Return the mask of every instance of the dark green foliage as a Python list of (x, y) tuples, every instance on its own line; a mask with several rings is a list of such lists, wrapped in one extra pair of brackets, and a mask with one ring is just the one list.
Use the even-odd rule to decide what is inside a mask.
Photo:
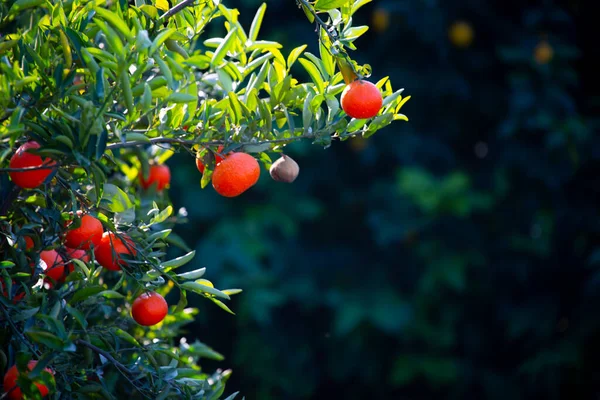
[[(244, 286), (244, 294), (234, 300), (235, 318), (207, 309), (198, 316), (196, 328), (226, 355), (234, 370), (230, 386), (256, 399), (593, 399), (599, 391), (595, 360), (599, 356), (598, 239), (598, 178), (600, 150), (597, 120), (591, 110), (598, 110), (587, 94), (599, 94), (591, 85), (598, 69), (589, 67), (590, 74), (582, 76), (578, 68), (594, 60), (577, 48), (589, 40), (592, 53), (598, 47), (583, 33), (595, 31), (580, 23), (587, 13), (593, 15), (590, 2), (547, 2), (525, 6), (522, 2), (432, 1), (377, 1), (364, 8), (367, 12), (356, 23), (370, 23), (368, 14), (380, 8), (389, 12), (390, 26), (383, 34), (370, 31), (357, 41), (356, 59), (370, 61), (378, 78), (389, 74), (395, 82), (401, 82), (415, 99), (406, 106), (411, 124), (386, 129), (367, 143), (352, 141), (326, 152), (310, 152), (300, 143), (287, 150), (300, 164), (301, 174), (291, 187), (280, 183), (275, 190), (266, 176), (258, 184), (259, 191), (234, 202), (222, 202), (214, 193), (184, 186), (198, 177), (192, 166), (177, 162), (178, 181), (171, 193), (176, 205), (186, 206), (190, 223), (175, 230), (184, 237), (200, 236), (194, 246), (212, 278), (228, 287)], [(469, 21), (475, 34), (471, 47), (456, 49), (448, 39), (448, 29), (455, 20)], [(284, 31), (274, 26), (264, 35), (294, 45), (307, 39), (291, 18)], [(535, 48), (545, 40), (553, 47), (554, 56), (546, 65), (535, 62)], [(231, 334), (211, 333), (207, 325), (227, 321)], [(284, 16), (294, 6), (274, 1), (272, 9)]]

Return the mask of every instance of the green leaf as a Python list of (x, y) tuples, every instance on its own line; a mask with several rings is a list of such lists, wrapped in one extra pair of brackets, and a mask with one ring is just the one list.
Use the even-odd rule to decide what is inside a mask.
[(370, 28), (367, 26), (358, 26), (360, 27), (356, 27), (350, 28), (344, 31), (343, 39), (351, 41), (356, 39), (365, 33)]
[(118, 299), (125, 298), (123, 297), (125, 296), (120, 293), (113, 290), (105, 290), (96, 294), (97, 296), (101, 296), (106, 298), (109, 299)]
[(121, 189), (113, 184), (106, 183), (104, 186), (104, 191), (102, 199), (109, 201), (108, 209), (112, 212), (122, 212), (129, 208), (135, 207), (131, 201), (126, 193)]
[(124, 96), (125, 102), (128, 112), (128, 118), (133, 118), (134, 112), (134, 103), (131, 85), (130, 86), (129, 74), (126, 68), (122, 67), (119, 73), (119, 77), (122, 91)]
[(0, 268), (4, 269), (5, 268), (11, 268), (15, 266), (15, 263), (10, 261), (0, 261)]
[(164, 239), (167, 238), (172, 231), (172, 229), (165, 229), (154, 233), (150, 235), (146, 238), (147, 242), (151, 243), (156, 240), (160, 239)]
[(66, 306), (66, 310), (70, 315), (74, 317), (74, 318), (79, 324), (83, 329), (87, 329), (88, 323), (83, 314), (78, 310), (67, 304)]
[(248, 51), (253, 51), (259, 49), (263, 50), (278, 49), (282, 48), (282, 46), (280, 43), (272, 41), (255, 41), (252, 45), (248, 47)]
[(89, 286), (82, 289), (77, 290), (69, 302), (71, 304), (73, 304), (84, 300), (104, 290), (104, 287), (100, 286)]
[(242, 292), (244, 290), (240, 289), (224, 289), (226, 290), (222, 290), (222, 292), (230, 296), (238, 294)]
[(168, 217), (172, 215), (173, 210), (173, 206), (169, 205), (159, 213), (155, 213), (157, 214), (150, 220), (150, 224), (156, 224), (164, 222)]
[(140, 343), (132, 336), (130, 334), (119, 328), (112, 328), (111, 331), (113, 333), (118, 337), (133, 345), (137, 347), (141, 347)]
[(123, 35), (124, 35), (127, 40), (131, 39), (133, 35), (130, 30), (126, 23), (115, 13), (103, 7), (96, 7), (95, 12), (108, 22)]
[(302, 45), (298, 47), (297, 47), (291, 51), (287, 59), (287, 65), (288, 71), (298, 58), (304, 51), (307, 47), (307, 45)]
[(266, 9), (267, 6), (266, 3), (262, 3), (257, 12), (253, 20), (249, 33), (249, 40), (254, 41), (257, 39), (258, 35), (263, 19)]
[(355, 119), (353, 118), (348, 125), (346, 129), (349, 133), (355, 132), (362, 128), (368, 121), (368, 119)]
[(126, 142), (140, 142), (151, 143), (150, 138), (144, 134), (141, 133), (129, 132), (125, 134), (126, 140)]
[(153, 55), (163, 43), (173, 35), (176, 31), (174, 28), (167, 28), (159, 33), (154, 40), (151, 47), (150, 46), (149, 55)]
[(242, 106), (238, 98), (234, 92), (230, 92), (228, 93), (228, 97), (231, 107), (230, 111), (233, 111), (229, 114), (233, 117), (232, 119), (233, 123), (237, 124), (242, 118), (243, 117), (242, 112)]
[(326, 11), (337, 8), (341, 7), (346, 4), (350, 2), (352, 0), (318, 0), (315, 4), (315, 8), (319, 11)]
[(303, 66), (310, 76), (312, 80), (316, 86), (319, 94), (324, 93), (324, 84), (323, 79), (317, 67), (309, 60), (304, 58), (300, 58), (299, 61)]
[(197, 101), (197, 96), (195, 95), (190, 94), (186, 93), (177, 92), (170, 95), (165, 99), (167, 102), (178, 103), (188, 103), (193, 101)]
[(98, 27), (102, 30), (106, 37), (111, 48), (117, 55), (119, 59), (125, 59), (125, 51), (123, 43), (116, 32), (101, 20), (97, 18), (94, 18), (94, 21)]
[(235, 314), (229, 307), (219, 300), (217, 299), (211, 298), (211, 302), (212, 301), (222, 309), (229, 313), (233, 315), (235, 315)]
[(177, 277), (186, 280), (193, 280), (201, 278), (205, 273), (206, 272), (206, 268), (202, 268), (183, 273), (177, 275)]
[(54, 350), (62, 351), (64, 348), (64, 342), (56, 336), (48, 332), (39, 330), (31, 330), (26, 332), (25, 331), (25, 335), (29, 337), (33, 342), (43, 345)]
[(195, 282), (184, 282), (181, 286), (181, 288), (200, 294), (206, 294), (206, 293), (210, 294), (229, 300), (230, 298), (228, 295), (214, 288)]
[(9, 15), (14, 15), (21, 12), (26, 9), (38, 6), (46, 2), (44, 1), (46, 0), (19, 0), (12, 4), (12, 5), (9, 11)]
[(166, 271), (177, 268), (184, 265), (190, 261), (192, 260), (195, 255), (195, 250), (192, 251), (184, 255), (168, 261), (161, 263), (161, 268)]
[(237, 28), (235, 27), (231, 29), (224, 39), (223, 41), (215, 51), (211, 60), (211, 64), (213, 68), (217, 68), (221, 63), (224, 59), (227, 53), (233, 46), (236, 38), (236, 34)]
[(15, 322), (25, 321), (37, 314), (40, 308), (38, 307), (34, 307), (36, 308), (32, 308), (24, 310), (12, 317), (12, 320)]

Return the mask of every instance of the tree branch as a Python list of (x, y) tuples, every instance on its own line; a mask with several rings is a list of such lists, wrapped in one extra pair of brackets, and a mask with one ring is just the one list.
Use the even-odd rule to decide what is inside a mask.
[[(160, 137), (158, 138), (152, 138), (147, 141), (136, 141), (121, 143), (115, 143), (107, 145), (107, 150), (111, 150), (115, 149), (141, 146), (151, 144), (169, 143), (187, 146), (199, 145), (202, 146), (216, 146), (225, 144), (225, 141), (220, 141), (198, 142), (194, 140), (189, 140), (174, 138), (168, 138)], [(275, 139), (252, 142), (232, 142), (232, 144), (245, 145), (258, 145), (270, 143), (281, 143), (294, 141), (308, 138), (312, 138), (312, 136), (303, 136), (301, 137), (295, 137), (280, 139)]]
[(325, 31), (329, 37), (332, 42), (333, 43), (339, 39), (338, 35), (336, 30), (336, 35), (334, 35), (330, 32), (329, 27), (331, 27), (320, 18), (312, 5), (310, 5), (308, 1), (304, 0), (297, 0), (297, 2), (306, 8), (313, 16), (318, 25), (320, 25)]
[(48, 164), (44, 165), (31, 167), (15, 168), (0, 168), (0, 172), (23, 172), (39, 170), (48, 169), (53, 169), (61, 167), (61, 164), (59, 164), (53, 163), (55, 164), (48, 165)]
[(192, 5), (195, 1), (196, 0), (185, 0), (170, 9), (164, 14), (159, 18), (162, 19), (167, 19), (179, 12), (185, 8)]

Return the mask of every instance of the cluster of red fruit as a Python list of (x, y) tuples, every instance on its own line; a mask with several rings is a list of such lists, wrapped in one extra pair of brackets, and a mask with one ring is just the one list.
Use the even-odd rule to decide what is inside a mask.
[[(56, 285), (64, 282), (66, 276), (74, 271), (73, 262), (67, 262), (61, 253), (65, 254), (71, 259), (78, 259), (84, 262), (90, 262), (90, 256), (92, 251), (96, 261), (103, 267), (109, 270), (117, 271), (126, 265), (123, 255), (136, 256), (136, 250), (133, 242), (127, 235), (104, 231), (102, 223), (95, 216), (78, 211), (74, 217), (78, 220), (79, 224), (75, 225), (73, 220), (66, 223), (66, 231), (63, 236), (64, 251), (59, 252), (55, 249), (40, 251), (39, 256), (45, 277), (45, 286), (50, 289)], [(150, 326), (160, 323), (166, 316), (168, 312), (168, 305), (165, 299), (160, 294), (153, 292), (146, 292), (137, 297), (132, 304), (131, 315), (138, 324), (145, 326)], [(41, 185), (51, 172), (47, 169), (11, 173), (12, 180), (24, 188), (31, 188)], [(22, 393), (17, 384), (18, 377), (21, 373), (14, 364), (4, 376), (3, 388), (6, 394), (6, 398), (11, 400), (22, 399)], [(27, 148), (40, 148), (36, 142), (29, 142), (19, 148), (12, 160), (21, 165), (19, 168), (28, 167), (30, 163), (41, 165), (48, 162), (42, 160), (39, 156), (26, 152)], [(25, 236), (25, 250), (30, 251), (34, 249), (35, 245), (31, 237)], [(49, 392), (48, 388), (40, 383), (35, 383), (42, 397), (46, 396)], [(4, 281), (0, 277), (0, 295), (9, 296)], [(24, 293), (15, 293), (12, 299), (15, 304), (23, 299)], [(33, 360), (28, 363), (29, 372), (35, 367), (37, 361)], [(48, 372), (52, 373), (51, 369), (45, 368)]]
[[(67, 223), (64, 238), (64, 253), (71, 259), (78, 259), (84, 262), (90, 262), (90, 251), (101, 266), (109, 270), (118, 271), (127, 264), (123, 256), (135, 256), (137, 252), (132, 239), (122, 233), (105, 232), (102, 223), (95, 217), (80, 211), (75, 216), (79, 221), (78, 227), (73, 226), (73, 220)], [(212, 184), (216, 192), (225, 197), (237, 197), (256, 184), (260, 175), (260, 168), (256, 159), (250, 155), (242, 152), (234, 152), (222, 155), (223, 146), (219, 146), (215, 155), (215, 166), (212, 176)], [(29, 141), (18, 148), (10, 161), (10, 169), (21, 169), (10, 173), (11, 179), (18, 186), (25, 189), (35, 188), (43, 184), (55, 168), (56, 164), (53, 160), (28, 152), (32, 149), (39, 149), (40, 145), (34, 141)], [(341, 98), (342, 109), (352, 118), (363, 119), (371, 118), (377, 115), (382, 106), (382, 96), (378, 88), (370, 82), (357, 80), (348, 85), (343, 92)], [(160, 323), (168, 314), (168, 305), (163, 296), (155, 292), (145, 292), (136, 298), (132, 304), (131, 315), (139, 325), (150, 326)], [(68, 263), (58, 251), (51, 249), (40, 252), (47, 287), (51, 288), (55, 285), (63, 282), (66, 276), (74, 271), (73, 262)], [(154, 186), (160, 192), (170, 185), (171, 173), (167, 165), (151, 165), (147, 178), (140, 173), (139, 181), (144, 190)], [(295, 161), (284, 155), (271, 166), (269, 173), (274, 180), (282, 182), (293, 182), (299, 174), (299, 167)], [(14, 364), (7, 372), (4, 378), (4, 388), (8, 399), (22, 399), (21, 389), (17, 387), (17, 380), (20, 373)], [(48, 388), (40, 383), (35, 383), (41, 396), (46, 396), (49, 392)], [(204, 159), (196, 158), (196, 166), (200, 172), (204, 174), (205, 166)], [(34, 248), (33, 239), (25, 236), (26, 252)], [(19, 293), (12, 297), (15, 302), (22, 300), (24, 293)], [(4, 282), (0, 279), (0, 294), (6, 295)], [(28, 363), (29, 372), (35, 367), (37, 361), (33, 360)], [(50, 369), (46, 368), (47, 372), (54, 374)]]

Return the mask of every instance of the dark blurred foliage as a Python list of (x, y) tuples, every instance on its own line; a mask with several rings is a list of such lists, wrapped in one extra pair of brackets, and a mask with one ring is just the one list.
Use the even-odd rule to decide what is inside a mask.
[[(200, 175), (187, 156), (175, 157), (169, 162), (175, 172), (171, 196), (176, 206), (187, 208), (189, 223), (176, 229), (197, 251), (196, 266), (208, 266), (208, 277), (220, 287), (240, 287), (245, 290), (232, 304), (236, 317), (203, 303), (196, 325), (189, 331), (226, 355), (226, 360), (213, 366), (234, 368), (228, 390), (241, 390), (248, 399), (595, 399), (600, 398), (600, 317), (600, 229), (598, 212), (600, 203), (600, 141), (597, 118), (599, 107), (597, 24), (594, 20), (593, 1), (574, 1), (378, 0), (361, 9), (355, 25), (369, 24), (373, 28), (358, 42), (354, 58), (373, 67), (373, 82), (389, 74), (395, 88), (404, 87), (412, 99), (403, 110), (411, 122), (393, 124), (367, 141), (352, 139), (325, 150), (303, 142), (286, 149), (302, 166), (298, 180), (292, 185), (273, 182), (264, 171), (258, 185), (240, 198), (222, 199), (210, 188), (200, 190)], [(293, 1), (269, 1), (262, 37), (282, 42), (287, 50), (304, 43), (316, 53), (317, 35)], [(455, 21), (465, 21), (474, 33), (469, 47), (456, 47), (449, 39), (449, 29)], [(228, 1), (229, 6), (239, 7), (244, 26), (248, 26), (260, 1)]]

